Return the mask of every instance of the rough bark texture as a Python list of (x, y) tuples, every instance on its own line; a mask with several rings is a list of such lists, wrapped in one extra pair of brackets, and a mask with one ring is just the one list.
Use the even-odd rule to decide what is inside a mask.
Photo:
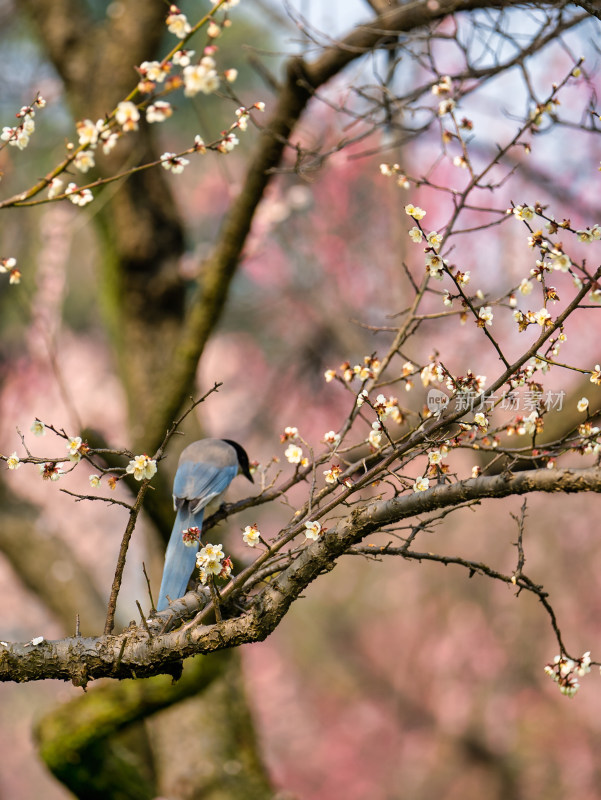
[[(200, 653), (209, 653), (265, 639), (281, 621), (290, 606), (318, 575), (333, 569), (338, 558), (368, 535), (387, 525), (440, 509), (452, 507), (469, 501), (520, 495), (536, 491), (558, 493), (601, 492), (601, 468), (580, 470), (534, 470), (515, 474), (507, 472), (495, 476), (475, 478), (450, 485), (441, 484), (428, 491), (370, 503), (356, 509), (318, 540), (302, 550), (289, 567), (270, 582), (269, 586), (251, 601), (246, 611), (238, 616), (210, 625), (203, 624), (202, 617), (167, 633), (160, 633), (171, 612), (162, 612), (151, 625), (151, 637), (144, 628), (131, 627), (118, 636), (68, 638), (35, 646), (20, 643), (0, 647), (0, 681), (27, 681), (48, 678), (68, 680), (84, 687), (89, 681), (100, 677), (137, 678), (178, 671), (181, 660)], [(196, 611), (192, 602), (187, 610)], [(189, 592), (184, 602), (195, 595)], [(221, 594), (227, 599), (227, 589)]]

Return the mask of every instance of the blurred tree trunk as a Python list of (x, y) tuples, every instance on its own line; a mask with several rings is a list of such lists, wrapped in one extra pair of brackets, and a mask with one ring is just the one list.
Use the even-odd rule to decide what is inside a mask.
[[(146, 423), (165, 383), (160, 379), (167, 371), (184, 314), (184, 286), (178, 275), (178, 262), (184, 247), (183, 227), (176, 204), (163, 170), (151, 169), (133, 175), (115, 190), (110, 185), (111, 203), (100, 203), (96, 217), (102, 255), (99, 267), (104, 315), (129, 403), (132, 441), (141, 444), (147, 434)], [(75, 119), (101, 119), (129, 94), (136, 82), (135, 65), (156, 58), (160, 42), (165, 32), (166, 5), (159, 0), (138, 3), (133, 0), (123, 0), (119, 14), (94, 22), (78, 0), (24, 0), (22, 7), (26, 9), (52, 62), (63, 80), (68, 101)], [(110, 157), (99, 157), (96, 171), (103, 177), (159, 157), (151, 126), (141, 119), (137, 135), (123, 136)]]
[[(81, 798), (153, 798), (157, 784), (155, 764), (170, 762), (173, 797), (269, 798), (272, 794), (256, 745), (256, 737), (242, 688), (239, 658), (229, 655), (195, 661), (176, 685), (159, 680), (106, 685), (57, 710), (40, 722), (37, 733), (41, 755), (55, 775)], [(183, 225), (163, 170), (150, 169), (125, 180), (96, 216), (101, 252), (100, 274), (104, 318), (128, 401), (132, 448), (143, 450), (149, 435), (147, 423), (161, 398), (184, 313), (184, 287), (177, 270), (184, 245)], [(136, 83), (135, 65), (157, 57), (167, 8), (163, 0), (123, 0), (119, 14), (95, 21), (79, 0), (24, 0), (20, 7), (27, 12), (48, 55), (62, 79), (74, 119), (105, 117)], [(111, 157), (99, 159), (98, 172), (103, 176), (159, 157), (150, 125), (142, 121), (137, 136), (123, 136)], [(161, 733), (148, 738), (146, 727), (140, 721), (155, 711), (200, 693), (221, 674), (227, 663), (227, 680), (202, 701), (203, 712), (187, 705), (155, 726)], [(152, 739), (162, 746), (173, 742), (173, 756), (167, 759), (155, 750)], [(199, 752), (190, 744), (202, 740), (204, 745), (199, 763)], [(186, 786), (185, 795), (177, 794), (179, 784)], [(166, 502), (168, 489), (163, 485), (162, 500)], [(238, 764), (228, 775), (226, 764)], [(103, 620), (95, 620), (98, 630)]]

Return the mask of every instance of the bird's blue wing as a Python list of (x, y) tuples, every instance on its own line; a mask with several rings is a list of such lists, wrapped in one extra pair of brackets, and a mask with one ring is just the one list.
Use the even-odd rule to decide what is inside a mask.
[(189, 501), (191, 509), (196, 512), (203, 508), (214, 499), (224, 492), (238, 472), (238, 466), (228, 466), (218, 467), (202, 462), (185, 461), (179, 465), (174, 481), (173, 494), (176, 501), (180, 499)]

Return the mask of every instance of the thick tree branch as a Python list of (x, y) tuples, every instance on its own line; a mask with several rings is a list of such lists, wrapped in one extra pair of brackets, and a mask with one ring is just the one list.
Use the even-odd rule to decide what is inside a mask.
[[(0, 644), (0, 680), (21, 682), (49, 678), (67, 680), (83, 686), (90, 680), (102, 677), (145, 677), (166, 672), (172, 673), (182, 659), (201, 653), (207, 653), (265, 639), (277, 626), (294, 600), (322, 573), (333, 569), (338, 558), (368, 535), (388, 525), (422, 514), (473, 500), (505, 497), (539, 491), (556, 493), (601, 492), (601, 468), (578, 470), (536, 470), (514, 474), (507, 472), (497, 476), (476, 478), (449, 485), (439, 485), (428, 491), (369, 503), (357, 509), (340, 521), (318, 541), (304, 548), (289, 567), (270, 582), (269, 586), (252, 600), (247, 611), (237, 617), (212, 625), (189, 623), (169, 633), (149, 636), (143, 628), (130, 628), (118, 636), (81, 637), (37, 644)], [(156, 622), (168, 617), (165, 611)]]

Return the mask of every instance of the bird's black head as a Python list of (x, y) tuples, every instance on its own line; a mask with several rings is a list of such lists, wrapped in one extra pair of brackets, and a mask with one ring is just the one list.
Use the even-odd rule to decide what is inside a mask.
[(248, 456), (245, 450), (241, 445), (234, 441), (229, 439), (223, 439), (223, 441), (232, 446), (236, 451), (241, 473), (249, 480), (254, 483), (254, 480), (250, 471), (250, 464)]

